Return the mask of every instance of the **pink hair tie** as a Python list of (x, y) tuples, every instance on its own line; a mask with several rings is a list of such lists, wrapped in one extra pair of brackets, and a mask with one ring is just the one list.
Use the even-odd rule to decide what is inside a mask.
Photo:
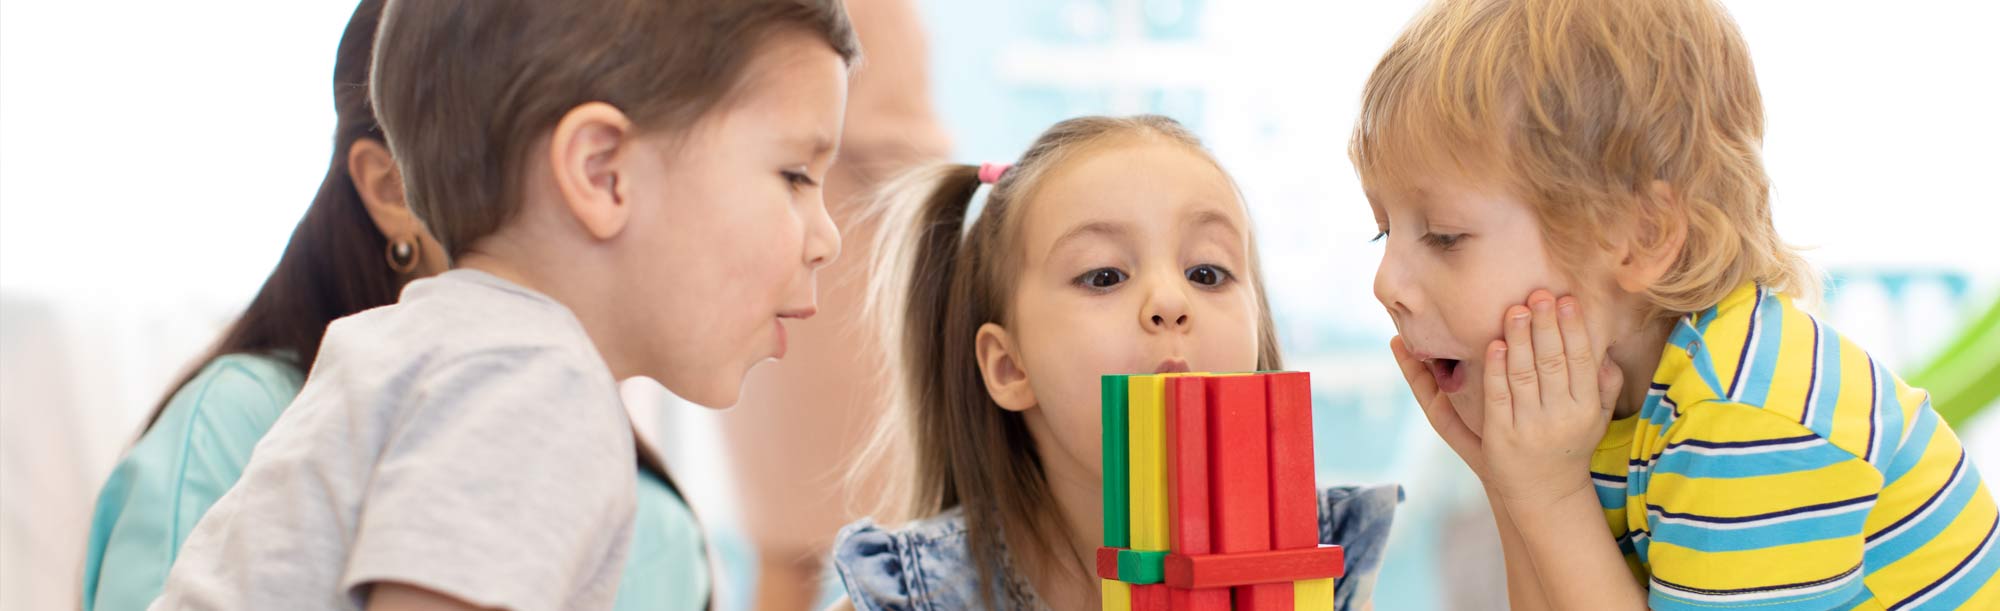
[(992, 163), (988, 162), (981, 165), (978, 172), (978, 179), (985, 184), (996, 184), (1001, 178), (1012, 166), (1012, 164), (1006, 163)]

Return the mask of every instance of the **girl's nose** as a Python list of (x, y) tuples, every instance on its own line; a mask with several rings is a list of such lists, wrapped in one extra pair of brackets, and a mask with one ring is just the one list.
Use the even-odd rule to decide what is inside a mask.
[(1154, 291), (1141, 313), (1141, 325), (1149, 332), (1175, 332), (1184, 331), (1191, 326), (1189, 303), (1184, 292), (1172, 288), (1164, 287)]

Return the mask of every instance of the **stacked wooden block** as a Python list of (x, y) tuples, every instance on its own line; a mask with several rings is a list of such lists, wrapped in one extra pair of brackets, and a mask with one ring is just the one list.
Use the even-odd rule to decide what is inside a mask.
[(1332, 610), (1334, 579), (1343, 574), (1343, 552), (1339, 547), (1318, 545), (1318, 497), (1314, 478), (1309, 376), (1301, 371), (1242, 374), (1172, 374), (1103, 377), (1104, 544), (1096, 558), (1105, 611), (1230, 610), (1257, 611)]

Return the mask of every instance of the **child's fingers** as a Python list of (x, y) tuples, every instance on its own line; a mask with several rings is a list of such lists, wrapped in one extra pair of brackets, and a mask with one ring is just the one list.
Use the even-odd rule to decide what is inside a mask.
[(1395, 336), (1390, 343), (1392, 353), (1406, 382), (1419, 402), (1424, 403), (1434, 398), (1438, 391), (1435, 378), (1431, 375), (1428, 368), (1422, 361), (1411, 354), (1400, 336)]
[(1484, 357), (1484, 373), (1483, 380), (1485, 404), (1485, 425), (1489, 432), (1499, 426), (1511, 427), (1513, 423), (1513, 414), (1515, 410), (1514, 393), (1511, 382), (1512, 374), (1508, 373), (1508, 362), (1511, 358), (1508, 342), (1496, 340), (1487, 347)]
[(1570, 399), (1571, 385), (1567, 357), (1555, 310), (1554, 297), (1545, 291), (1538, 290), (1529, 296), (1534, 361), (1539, 377), (1538, 381), (1544, 406), (1563, 405)]
[(1622, 371), (1614, 362), (1607, 358), (1603, 360), (1597, 379), (1597, 384), (1600, 401), (1600, 410), (1609, 412), (1614, 410), (1622, 388), (1623, 380)]
[(1597, 369), (1597, 356), (1582, 315), (1580, 305), (1574, 297), (1566, 297), (1556, 303), (1558, 323), (1563, 341), (1564, 351), (1568, 359), (1568, 369), (1571, 373), (1569, 392), (1574, 399), (1580, 402), (1599, 396), (1598, 392), (1601, 387), (1597, 376), (1586, 374)]
[(1425, 365), (1411, 354), (1399, 336), (1391, 339), (1391, 348), (1405, 379), (1431, 426), (1447, 444), (1456, 448), (1463, 444), (1477, 444), (1478, 436), (1463, 421), (1452, 407), (1448, 399), (1438, 390), (1434, 379)]
[(1504, 352), (1506, 379), (1512, 400), (1512, 410), (1516, 413), (1534, 413), (1540, 410), (1540, 393), (1534, 353), (1534, 345), (1530, 338), (1530, 311), (1525, 307), (1517, 305), (1509, 308), (1503, 325), (1506, 348)]

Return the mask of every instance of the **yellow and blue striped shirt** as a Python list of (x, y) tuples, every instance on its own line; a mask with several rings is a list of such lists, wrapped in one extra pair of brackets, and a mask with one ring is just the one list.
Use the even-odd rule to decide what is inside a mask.
[(1601, 505), (1634, 573), (1648, 585), (1650, 608), (1661, 611), (1697, 609), (1820, 610), (2000, 609), (2000, 552), (1995, 551), (1996, 504), (1954, 433), (1930, 406), (1927, 393), (1909, 387), (1858, 347), (1777, 293), (1746, 284), (1713, 308), (1677, 321), (1641, 412), (1613, 422), (1592, 459), (1592, 474)]

